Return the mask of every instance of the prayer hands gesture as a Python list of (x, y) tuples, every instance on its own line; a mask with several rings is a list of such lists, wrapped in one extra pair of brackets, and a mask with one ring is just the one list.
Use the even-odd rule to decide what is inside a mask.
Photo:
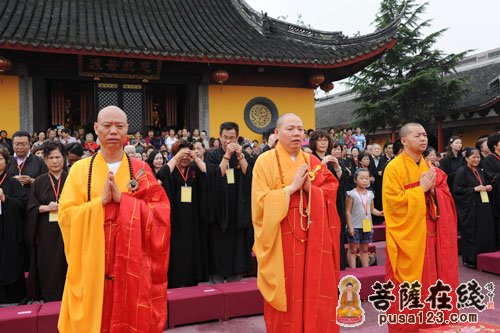
[(331, 162), (336, 170), (337, 169), (339, 168), (339, 163), (337, 158), (332, 155), (328, 155), (323, 158), (322, 163), (324, 165), (326, 165)]
[(52, 202), (54, 201), (50, 202), (47, 206), (49, 211), (57, 211), (58, 209), (58, 203), (56, 202)]
[(426, 172), (422, 173), (422, 174), (419, 181), (420, 181), (420, 186), (423, 188), (424, 192), (427, 192), (435, 187), (436, 176), (436, 172), (434, 167), (432, 167)]
[(110, 173), (109, 171), (107, 179), (104, 186), (104, 191), (102, 197), (102, 204), (105, 205), (113, 201), (117, 203), (119, 203), (121, 199), (121, 194), (118, 188), (114, 179), (114, 175), (111, 171)]
[(0, 201), (5, 202), (5, 195), (3, 191), (4, 190), (0, 188)]
[(309, 170), (307, 165), (305, 164), (300, 167), (295, 175), (291, 185), (290, 186), (290, 194), (294, 193), (302, 188), (307, 191), (307, 182), (306, 182), (308, 175)]
[(23, 186), (25, 185), (29, 185), (33, 183), (34, 181), (30, 176), (24, 175), (17, 175), (19, 176), (14, 176)]
[(54, 211), (58, 211), (58, 206), (59, 206), (57, 202), (53, 202), (53, 201), (46, 205), (40, 205), (39, 208), (39, 213), (45, 213)]
[(179, 159), (185, 156), (191, 156), (192, 158), (192, 153), (194, 153), (195, 152), (189, 149), (190, 148), (184, 147), (186, 148), (181, 148), (174, 157), (177, 159)]
[(238, 149), (241, 154), (242, 148), (238, 143), (229, 143), (227, 146), (225, 154), (226, 158), (231, 158), (231, 156), (236, 152), (238, 155), (238, 151), (237, 153)]
[(268, 139), (268, 145), (270, 148), (274, 148), (278, 140), (278, 136), (274, 133), (270, 135)]
[(492, 190), (492, 186), (490, 185), (485, 185), (487, 186), (481, 185), (479, 185), (474, 188), (475, 192), (490, 192)]

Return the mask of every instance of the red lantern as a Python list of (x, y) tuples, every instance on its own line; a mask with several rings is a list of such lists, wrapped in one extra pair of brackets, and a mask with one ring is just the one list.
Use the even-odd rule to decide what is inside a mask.
[(314, 74), (310, 75), (308, 80), (311, 85), (315, 88), (316, 88), (320, 85), (325, 81), (325, 76), (321, 74)]
[(326, 93), (328, 93), (330, 91), (334, 88), (334, 84), (331, 82), (325, 82), (320, 86), (321, 90), (322, 90)]
[(12, 62), (8, 59), (0, 56), (0, 75), (1, 75), (10, 70), (12, 66)]
[(227, 71), (220, 69), (218, 70), (216, 70), (212, 75), (212, 79), (216, 82), (221, 85), (229, 79), (229, 75)]

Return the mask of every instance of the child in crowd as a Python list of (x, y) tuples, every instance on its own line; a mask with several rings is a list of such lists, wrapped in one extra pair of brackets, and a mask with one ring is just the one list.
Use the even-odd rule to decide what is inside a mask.
[(370, 175), (368, 170), (364, 168), (360, 168), (355, 172), (354, 179), (356, 186), (353, 190), (346, 192), (346, 204), (347, 237), (349, 242), (348, 259), (349, 268), (356, 268), (356, 255), (359, 248), (362, 267), (369, 267), (369, 262), (368, 247), (373, 238), (372, 221), (371, 215), (378, 216), (383, 216), (383, 212), (374, 208), (374, 195), (372, 191), (366, 190), (370, 184)]

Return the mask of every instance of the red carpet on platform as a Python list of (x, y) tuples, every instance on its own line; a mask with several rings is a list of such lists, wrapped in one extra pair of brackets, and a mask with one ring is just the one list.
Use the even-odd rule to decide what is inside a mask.
[(500, 275), (500, 251), (496, 251), (498, 252), (485, 253), (479, 254), (477, 257), (477, 269), (481, 271), (484, 271)]

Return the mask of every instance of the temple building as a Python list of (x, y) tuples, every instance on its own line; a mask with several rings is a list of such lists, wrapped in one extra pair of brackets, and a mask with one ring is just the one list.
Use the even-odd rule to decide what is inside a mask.
[(2, 0), (0, 4), (0, 92), (1, 128), (11, 133), (16, 130), (40, 131), (52, 126), (63, 125), (71, 129), (85, 127), (90, 131), (99, 109), (109, 105), (118, 105), (128, 114), (131, 132), (170, 127), (207, 130), (213, 136), (217, 136), (218, 125), (225, 120), (239, 122), (241, 135), (251, 139), (260, 138), (262, 133), (273, 127), (279, 114), (294, 112), (301, 116), (306, 128), (315, 128), (314, 89), (319, 86), (326, 91), (332, 90), (334, 82), (352, 75), (376, 60), (396, 43), (399, 18), (383, 29), (364, 36), (348, 37), (339, 32), (318, 31), (271, 18), (253, 9), (242, 0), (67, 0), (55, 1)]
[[(445, 149), (450, 136), (460, 136), (464, 146), (474, 146), (478, 138), (500, 130), (500, 48), (468, 56), (463, 59), (455, 69), (456, 75), (464, 78), (467, 91), (463, 98), (452, 108), (451, 115), (443, 119), (433, 119), (432, 123), (424, 124), (429, 131), (429, 144), (441, 152)], [(355, 100), (356, 95), (350, 91), (346, 91), (333, 94), (318, 99), (316, 103), (316, 127), (321, 128), (345, 129), (353, 126), (357, 120), (354, 111), (359, 107)], [(382, 145), (386, 142), (392, 140), (391, 130), (379, 128), (375, 133), (369, 133), (372, 141)]]

